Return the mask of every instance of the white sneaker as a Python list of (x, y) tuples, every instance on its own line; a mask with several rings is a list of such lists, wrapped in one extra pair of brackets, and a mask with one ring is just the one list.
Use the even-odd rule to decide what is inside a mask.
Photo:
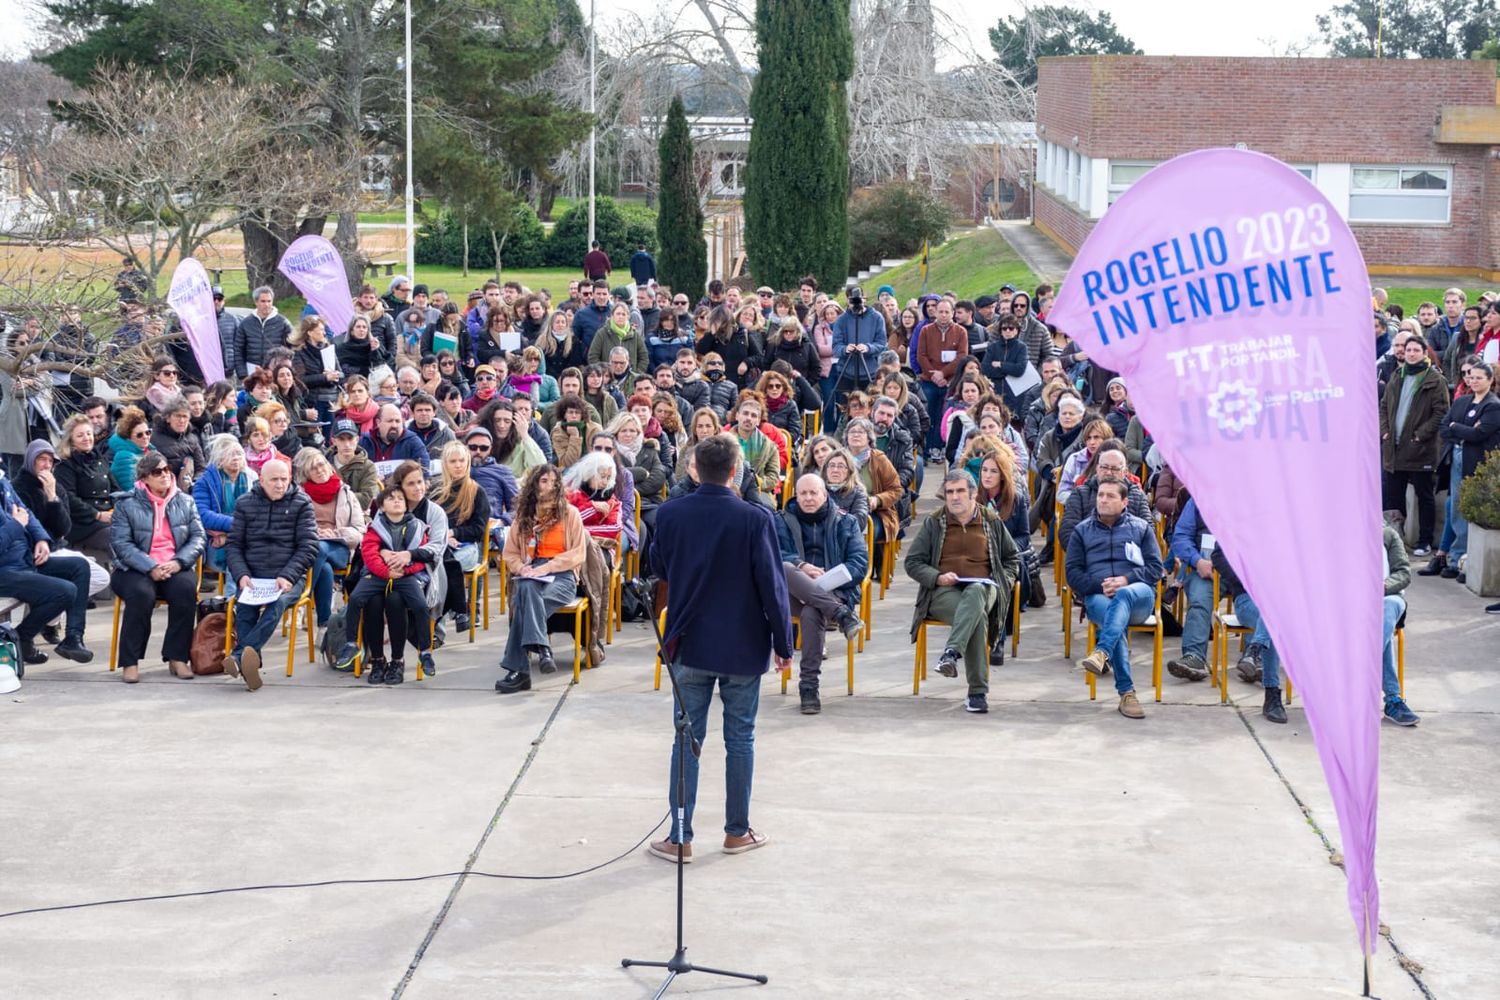
[(1431, 548), (1427, 546), (1420, 546), (1412, 550), (1412, 555), (1419, 558), (1431, 556)]

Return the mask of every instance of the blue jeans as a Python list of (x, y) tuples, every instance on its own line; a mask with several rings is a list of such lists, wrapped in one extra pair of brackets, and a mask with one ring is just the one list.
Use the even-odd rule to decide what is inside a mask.
[(16, 627), (17, 636), (24, 642), (31, 642), (44, 626), (60, 614), (66, 613), (65, 636), (79, 638), (83, 635), (90, 591), (90, 570), (87, 562), (81, 558), (51, 555), (41, 566), (10, 570), (0, 575), (0, 597), (16, 597), (26, 602), (28, 612)]
[(947, 389), (928, 381), (918, 381), (926, 403), (930, 421), (925, 447), (928, 450), (942, 447), (941, 422)]
[(348, 566), (352, 556), (351, 549), (341, 541), (322, 539), (319, 543), (319, 553), (314, 563), (313, 580), (313, 588), (316, 619), (319, 626), (326, 625), (331, 611), (334, 571)]
[[(702, 744), (706, 736), (708, 716), (715, 684), (719, 689), (723, 710), (726, 779), (725, 834), (731, 836), (744, 836), (749, 830), (749, 809), (754, 762), (754, 730), (760, 695), (761, 675), (727, 675), (673, 663), (694, 737)], [(683, 828), (676, 830), (676, 810), (678, 805), (677, 772), (680, 750), (674, 728), (669, 783), (669, 802), (673, 810), (674, 830), (671, 839), (674, 843), (691, 843), (693, 838), (692, 820), (697, 796), (699, 760), (690, 753), (686, 762)], [(674, 725), (681, 719), (674, 700)]]
[(1234, 612), (1242, 625), (1253, 630), (1248, 642), (1251, 647), (1259, 647), (1261, 652), (1262, 682), (1264, 688), (1278, 688), (1282, 680), (1279, 665), (1279, 655), (1275, 649), (1263, 618), (1253, 600), (1248, 593), (1242, 593), (1234, 599)]
[(1448, 564), (1456, 568), (1459, 560), (1466, 554), (1467, 545), (1468, 523), (1463, 517), (1458, 506), (1458, 499), (1462, 477), (1462, 453), (1455, 448), (1445, 509), (1445, 524), (1439, 549), (1447, 554)]
[[(265, 605), (248, 605), (236, 602), (234, 610), (234, 633), (233, 654), (238, 662), (243, 649), (250, 646), (259, 652), (275, 631), (283, 613), (301, 597), (302, 588), (299, 582), (275, 601)], [(294, 635), (291, 640), (294, 644), (296, 639)]]
[(1207, 649), (1211, 631), (1213, 588), (1212, 579), (1204, 579), (1193, 569), (1189, 568), (1186, 573), (1184, 587), (1187, 603), (1182, 630), (1182, 655), (1195, 654), (1207, 660)]
[(1401, 698), (1399, 679), (1396, 670), (1393, 639), (1396, 626), (1407, 606), (1404, 598), (1398, 595), (1386, 595), (1383, 600), (1383, 668), (1382, 691), (1387, 702)]
[(1152, 613), (1155, 602), (1155, 589), (1144, 583), (1130, 583), (1115, 593), (1113, 598), (1098, 594), (1089, 595), (1084, 601), (1087, 617), (1098, 627), (1097, 646), (1105, 652), (1114, 673), (1117, 692), (1123, 694), (1134, 690), (1129, 665), (1127, 640), (1127, 625), (1143, 623)]

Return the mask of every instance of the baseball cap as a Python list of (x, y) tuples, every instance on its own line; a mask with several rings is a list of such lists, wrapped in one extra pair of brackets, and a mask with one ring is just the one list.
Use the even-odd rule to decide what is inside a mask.
[(355, 422), (346, 418), (335, 421), (334, 426), (333, 437), (336, 438), (347, 434), (348, 435), (358, 437), (360, 432)]
[(475, 376), (482, 374), (498, 375), (496, 369), (492, 366), (488, 364), (482, 364), (475, 368)]
[(213, 298), (224, 298), (225, 296), (222, 286), (216, 285), (211, 287), (211, 293)]
[(479, 425), (473, 425), (463, 433), (463, 440), (467, 440), (475, 436), (483, 436), (493, 441), (493, 434), (486, 428)]

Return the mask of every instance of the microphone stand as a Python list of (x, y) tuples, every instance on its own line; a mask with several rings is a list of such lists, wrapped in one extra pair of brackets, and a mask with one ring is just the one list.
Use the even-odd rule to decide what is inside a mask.
[(672, 958), (666, 962), (622, 959), (621, 967), (663, 968), (668, 971), (667, 977), (652, 999), (660, 1000), (677, 977), (692, 971), (767, 984), (768, 976), (744, 973), (693, 965), (685, 957), (684, 931), (684, 860), (682, 838), (685, 824), (686, 762), (688, 752), (698, 759), (702, 746), (692, 733), (691, 724), (678, 683), (675, 666), (667, 655), (654, 600), (648, 600), (639, 582), (632, 581), (627, 584), (648, 611), (661, 656), (670, 680), (676, 709), (676, 737), (678, 760), (675, 778), (677, 785), (677, 802), (674, 819), (674, 829), (679, 849), (676, 864), (676, 946)]

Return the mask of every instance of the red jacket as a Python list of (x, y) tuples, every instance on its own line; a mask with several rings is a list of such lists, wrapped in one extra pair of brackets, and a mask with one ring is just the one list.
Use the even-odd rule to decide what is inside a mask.
[[(379, 579), (390, 580), (390, 570), (380, 555), (381, 549), (392, 549), (392, 540), (385, 526), (385, 516), (380, 512), (371, 521), (361, 541), (361, 553), (366, 570)], [(427, 524), (415, 518), (411, 518), (414, 530), (404, 550), (414, 550), (425, 544), (428, 538)], [(403, 577), (412, 576), (426, 569), (425, 564), (413, 560), (403, 573)]]
[(621, 517), (622, 505), (617, 496), (611, 496), (608, 502), (608, 510), (602, 514), (596, 509), (587, 494), (580, 490), (574, 490), (569, 493), (568, 498), (570, 504), (579, 511), (586, 531), (595, 539), (619, 539), (623, 526)]

